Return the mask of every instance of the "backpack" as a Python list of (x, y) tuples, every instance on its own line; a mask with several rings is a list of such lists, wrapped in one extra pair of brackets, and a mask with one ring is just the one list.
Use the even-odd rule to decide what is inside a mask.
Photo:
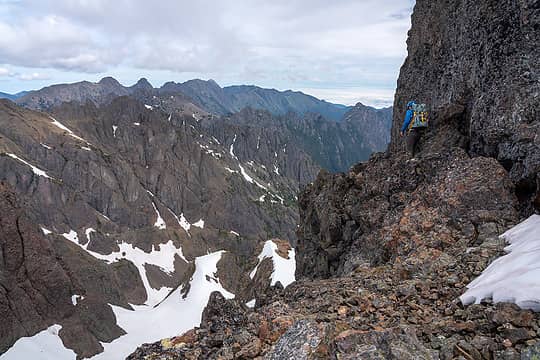
[(414, 128), (426, 128), (428, 125), (428, 115), (427, 108), (425, 104), (415, 104), (412, 106), (413, 114), (413, 118), (409, 126), (409, 130), (410, 130)]

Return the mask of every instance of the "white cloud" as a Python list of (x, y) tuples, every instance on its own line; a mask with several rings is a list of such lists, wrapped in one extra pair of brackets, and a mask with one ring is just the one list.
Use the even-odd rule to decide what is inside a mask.
[(25, 74), (18, 74), (17, 77), (18, 79), (26, 81), (39, 80), (47, 80), (50, 78), (46, 75), (41, 73), (35, 72), (31, 73)]
[(399, 68), (406, 54), (406, 38), (413, 1), (397, 2), (393, 0), (337, 0), (331, 4), (322, 0), (271, 1), (261, 0), (196, 1), (178, 0), (152, 2), (140, 0), (20, 0), (0, 7), (0, 58), (5, 64), (28, 68), (31, 73), (43, 68), (92, 74), (137, 69), (141, 75), (158, 71), (168, 71), (181, 77), (189, 73), (200, 77), (221, 79), (221, 83), (253, 83), (276, 87), (300, 88), (312, 87), (345, 88), (353, 86), (372, 88), (375, 83), (385, 88), (394, 86)]
[(0, 67), (0, 76), (8, 76), (10, 73), (8, 69), (6, 68)]

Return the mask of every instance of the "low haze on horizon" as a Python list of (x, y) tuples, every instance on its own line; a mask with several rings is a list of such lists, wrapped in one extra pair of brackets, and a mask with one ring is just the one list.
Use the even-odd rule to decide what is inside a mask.
[(222, 86), (250, 84), (268, 88), (300, 91), (331, 102), (352, 105), (358, 102), (378, 107), (392, 105), (399, 69), (406, 55), (406, 40), (414, 1), (370, 0), (365, 1), (345, 0), (336, 1), (332, 6), (321, 0), (287, 2), (280, 0), (270, 3), (259, 0), (233, 0), (216, 3), (204, 0), (195, 3), (166, 1), (155, 4), (140, 1), (126, 0), (110, 3), (104, 0), (89, 1), (61, 0), (0, 0), (0, 91), (10, 93), (41, 88), (48, 85), (86, 80), (95, 82), (106, 76), (112, 76), (125, 85), (131, 85), (144, 76), (157, 88), (167, 81), (182, 82), (194, 78), (213, 79)]

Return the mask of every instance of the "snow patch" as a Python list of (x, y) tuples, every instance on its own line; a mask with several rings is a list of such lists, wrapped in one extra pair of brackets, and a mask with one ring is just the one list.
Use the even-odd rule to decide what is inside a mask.
[(256, 299), (253, 299), (245, 303), (246, 306), (250, 308), (254, 308), (256, 303)]
[(166, 224), (164, 220), (161, 216), (154, 202), (152, 200), (152, 204), (155, 211), (157, 215), (157, 219), (155, 223), (154, 222), (154, 226), (162, 230), (165, 229), (166, 229)]
[(70, 232), (68, 233), (63, 233), (62, 236), (67, 239), (75, 243), (80, 246), (78, 239), (77, 231), (76, 233), (74, 230), (70, 230)]
[(203, 219), (201, 219), (195, 223), (192, 224), (192, 226), (198, 227), (202, 229), (204, 228), (205, 222)]
[(230, 169), (229, 167), (225, 167), (226, 170), (231, 173), (238, 173), (238, 171)]
[(10, 349), (0, 356), (2, 360), (40, 359), (51, 360), (76, 360), (76, 354), (73, 350), (65, 348), (61, 339), (58, 334), (62, 327), (61, 325), (56, 324), (30, 337), (24, 337), (17, 340)]
[(182, 289), (178, 288), (162, 302), (154, 308), (146, 306), (131, 306), (136, 310), (129, 310), (116, 306), (112, 307), (118, 321), (118, 325), (128, 333), (110, 343), (102, 343), (105, 349), (103, 353), (97, 355), (92, 359), (117, 359), (124, 358), (134, 351), (137, 347), (144, 343), (149, 343), (181, 334), (194, 327), (200, 325), (202, 313), (213, 291), (219, 291), (225, 298), (232, 299), (234, 295), (223, 288), (216, 276), (217, 264), (221, 258), (223, 251), (195, 258), (195, 271), (191, 279), (189, 292), (185, 298), (182, 297)]
[(71, 300), (72, 300), (72, 304), (75, 306), (77, 305), (78, 301), (78, 299), (84, 300), (84, 296), (78, 295), (74, 294), (76, 295), (72, 295)]
[(191, 227), (191, 225), (184, 216), (183, 212), (180, 216), (180, 218), (169, 208), (170, 213), (174, 216), (180, 226), (189, 234), (189, 231)]
[(232, 144), (231, 143), (229, 151), (231, 156), (236, 159), (237, 158), (235, 154), (234, 153), (234, 147), (237, 137), (237, 136), (235, 133)]
[(40, 143), (41, 146), (49, 150), (53, 149), (52, 148), (52, 147), (43, 143)]
[(35, 175), (41, 176), (46, 178), (53, 179), (53, 178), (49, 176), (46, 172), (34, 166), (16, 155), (11, 153), (7, 153), (8, 156), (21, 162), (26, 165), (30, 167)]
[(528, 219), (499, 236), (511, 244), (504, 249), (508, 254), (497, 259), (486, 268), (480, 276), (467, 285), (468, 290), (459, 298), (463, 304), (480, 303), (483, 299), (490, 298), (496, 303), (501, 302), (512, 302), (524, 309), (531, 309), (535, 311), (540, 311), (540, 215), (532, 215)]
[(43, 227), (41, 227), (41, 229), (44, 235), (47, 235), (52, 233), (53, 232)]
[(285, 287), (295, 281), (295, 271), (296, 267), (295, 256), (295, 249), (288, 250), (288, 259), (285, 259), (277, 253), (278, 247), (271, 239), (265, 242), (263, 249), (258, 257), (259, 260), (257, 265), (250, 274), (250, 278), (253, 279), (261, 262), (266, 258), (271, 258), (273, 262), (273, 271), (271, 275), (271, 286), (274, 286), (278, 281)]
[(83, 146), (82, 148), (81, 146), (82, 149), (87, 151), (91, 151), (92, 150), (88, 147)]
[(246, 172), (242, 165), (241, 166), (239, 163), (240, 171), (245, 180), (250, 183), (255, 185), (264, 190), (268, 191), (267, 187), (266, 187), (255, 180)]
[(144, 265), (149, 264), (157, 266), (166, 273), (170, 274), (174, 272), (174, 260), (176, 255), (186, 261), (181, 248), (176, 248), (171, 240), (164, 244), (159, 244), (158, 250), (154, 250), (148, 253), (128, 243), (118, 243), (119, 251), (106, 255), (95, 252), (88, 249), (88, 244), (84, 245), (79, 244), (76, 232), (72, 230), (68, 233), (62, 235), (82, 248), (97, 259), (103, 260), (110, 264), (118, 261), (122, 259), (126, 259), (130, 261), (137, 267), (148, 296), (146, 305), (153, 306), (157, 304), (165, 298), (172, 289), (167, 287), (163, 287), (159, 289), (152, 288), (149, 283)]
[(234, 231), (231, 230), (230, 233), (238, 237), (241, 235), (237, 232), (235, 231)]
[(50, 116), (50, 119), (53, 120), (52, 124), (63, 130), (68, 132), (69, 135), (76, 139), (86, 143), (86, 144), (91, 145), (89, 142), (73, 133), (71, 130), (62, 124), (54, 118)]
[(116, 132), (118, 128), (118, 126), (114, 125), (112, 125), (113, 133), (113, 137), (116, 137)]
[(144, 105), (146, 109), (151, 110), (153, 110), (153, 107), (150, 105), (146, 104)]
[(138, 122), (134, 122), (133, 125), (138, 126), (142, 125)]

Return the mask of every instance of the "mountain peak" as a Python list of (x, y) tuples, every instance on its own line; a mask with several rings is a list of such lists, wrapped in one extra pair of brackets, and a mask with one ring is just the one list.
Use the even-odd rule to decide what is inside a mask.
[(114, 78), (109, 76), (101, 79), (98, 83), (98, 84), (108, 86), (123, 86)]
[(136, 84), (133, 85), (132, 88), (143, 89), (153, 89), (153, 88), (152, 84), (145, 78), (143, 77), (139, 79)]

